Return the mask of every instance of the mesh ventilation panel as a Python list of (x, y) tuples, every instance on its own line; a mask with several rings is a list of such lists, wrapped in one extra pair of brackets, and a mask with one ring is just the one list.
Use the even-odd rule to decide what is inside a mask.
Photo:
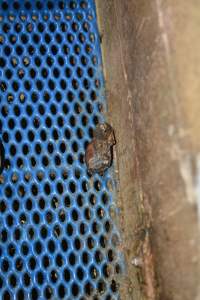
[(76, 1), (0, 1), (0, 135), (5, 148), (5, 168), (3, 172), (4, 179), (0, 186), (0, 299), (33, 299), (81, 299), (118, 299), (118, 284), (116, 278), (120, 271), (119, 261), (116, 246), (118, 242), (118, 235), (111, 217), (114, 183), (111, 171), (107, 171), (103, 177), (96, 175), (92, 177), (88, 176), (84, 160), (85, 148), (93, 136), (93, 131), (96, 125), (104, 120), (103, 112), (106, 104), (103, 94), (104, 86), (102, 71), (100, 46), (96, 21), (95, 7), (92, 0)]

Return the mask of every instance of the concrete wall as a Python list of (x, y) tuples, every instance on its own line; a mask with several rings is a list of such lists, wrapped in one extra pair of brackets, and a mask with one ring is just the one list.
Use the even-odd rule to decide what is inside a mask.
[[(115, 128), (117, 140), (117, 151), (119, 178), (119, 203), (120, 211), (119, 220), (123, 239), (121, 247), (125, 255), (127, 267), (127, 273), (121, 285), (122, 300), (129, 299), (141, 299), (145, 298), (167, 300), (200, 300), (199, 241), (200, 211), (200, 0), (185, 1), (175, 0), (97, 0), (97, 9), (102, 40), (103, 58), (108, 102), (109, 106), (108, 118)], [(136, 268), (133, 263), (133, 257), (143, 256), (143, 268)]]

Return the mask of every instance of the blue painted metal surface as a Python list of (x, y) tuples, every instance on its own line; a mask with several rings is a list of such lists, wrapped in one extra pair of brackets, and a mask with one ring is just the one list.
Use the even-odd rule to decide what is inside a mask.
[(107, 299), (119, 299), (116, 276), (120, 271), (116, 250), (117, 236), (116, 230), (110, 216), (110, 210), (113, 203), (113, 192), (110, 188), (113, 179), (109, 170), (103, 177), (96, 175), (92, 178), (88, 175), (84, 161), (84, 153), (87, 143), (91, 140), (93, 131), (97, 123), (104, 120), (102, 109), (105, 105), (100, 46), (96, 21), (95, 6), (92, 0), (58, 1), (0, 1), (0, 133), (5, 149), (6, 162), (0, 189), (0, 299)]

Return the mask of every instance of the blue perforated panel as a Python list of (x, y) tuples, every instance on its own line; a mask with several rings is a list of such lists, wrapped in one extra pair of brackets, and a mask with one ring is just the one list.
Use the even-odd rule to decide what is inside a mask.
[(120, 269), (116, 247), (118, 239), (110, 214), (113, 203), (113, 179), (109, 170), (103, 177), (97, 175), (90, 177), (87, 173), (84, 158), (85, 147), (93, 135), (93, 130), (98, 122), (104, 120), (103, 111), (105, 104), (103, 93), (104, 88), (99, 41), (96, 22), (95, 7), (92, 0), (58, 1), (8, 1), (0, 1), (0, 114), (1, 138), (5, 148), (6, 162), (0, 189), (0, 299), (69, 299), (118, 299), (118, 284), (116, 279)]

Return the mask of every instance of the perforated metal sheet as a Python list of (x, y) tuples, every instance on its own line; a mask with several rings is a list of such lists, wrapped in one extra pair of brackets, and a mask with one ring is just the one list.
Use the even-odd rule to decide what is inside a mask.
[(86, 145), (93, 135), (93, 130), (98, 122), (104, 120), (103, 111), (105, 104), (103, 93), (104, 88), (99, 41), (96, 22), (95, 7), (92, 0), (60, 1), (0, 1), (0, 114), (1, 138), (5, 148), (6, 164), (3, 174), (4, 180), (0, 187), (0, 299), (118, 299), (118, 285), (115, 275), (121, 272), (115, 248), (118, 239), (116, 230), (110, 216), (110, 212), (113, 202), (113, 179), (109, 171), (102, 177), (96, 175), (92, 178), (88, 176), (84, 160), (84, 153)]

